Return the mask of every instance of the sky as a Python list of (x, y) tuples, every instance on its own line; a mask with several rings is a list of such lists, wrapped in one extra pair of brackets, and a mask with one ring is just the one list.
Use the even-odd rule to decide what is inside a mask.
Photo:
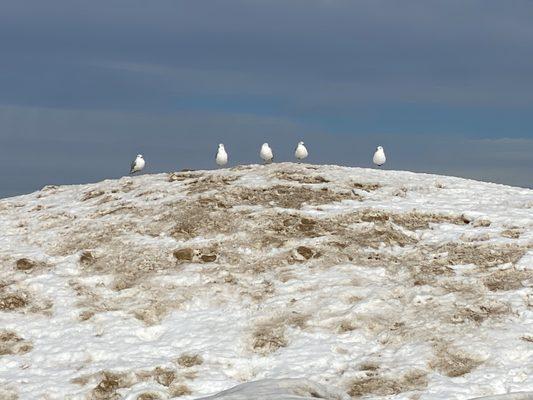
[(451, 175), (533, 188), (533, 1), (459, 0), (367, 0), (223, 0), (104, 0), (1, 0), (0, 13), (0, 198), (30, 192), (48, 185), (92, 182), (126, 175), (136, 153), (144, 154), (148, 173), (215, 167), (214, 157), (218, 143), (225, 143), (232, 165), (259, 162), (258, 151), (263, 141), (271, 144), (277, 161), (292, 160), (295, 144), (302, 139), (309, 149), (309, 163), (370, 167), (375, 146), (384, 146), (388, 160), (385, 168)]

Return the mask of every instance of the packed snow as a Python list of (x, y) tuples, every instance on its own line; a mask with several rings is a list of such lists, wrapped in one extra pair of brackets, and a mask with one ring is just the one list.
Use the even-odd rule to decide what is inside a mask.
[(78, 186), (48, 186), (37, 192), (0, 201), (0, 399), (196, 399), (210, 396), (214, 399), (342, 399), (346, 398), (444, 400), (461, 399), (533, 390), (533, 190), (442, 176), (383, 170), (281, 163), (224, 169), (137, 176)]

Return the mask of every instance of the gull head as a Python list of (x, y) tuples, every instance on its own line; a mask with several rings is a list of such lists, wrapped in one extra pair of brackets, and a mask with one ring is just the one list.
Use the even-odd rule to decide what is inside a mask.
[(220, 143), (218, 146), (218, 147), (223, 149), (224, 148), (224, 144)]
[(262, 147), (269, 147), (269, 144), (265, 142), (266, 143), (263, 143)]
[(143, 158), (143, 155), (142, 154), (138, 154), (137, 157), (138, 158)]
[(382, 146), (378, 146), (377, 149), (377, 151), (383, 151), (383, 147)]
[(304, 143), (305, 142), (301, 141), (297, 144), (300, 145), (304, 145)]

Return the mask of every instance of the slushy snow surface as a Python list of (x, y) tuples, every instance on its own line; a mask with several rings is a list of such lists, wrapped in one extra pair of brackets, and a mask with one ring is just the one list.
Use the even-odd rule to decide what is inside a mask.
[(212, 396), (241, 384), (239, 392), (226, 392), (214, 398), (241, 399), (346, 398), (448, 400), (533, 390), (533, 190), (529, 190), (456, 178), (406, 172), (285, 163), (218, 170), (137, 176), (78, 186), (48, 186), (33, 194), (0, 200), (0, 399), (194, 399)]

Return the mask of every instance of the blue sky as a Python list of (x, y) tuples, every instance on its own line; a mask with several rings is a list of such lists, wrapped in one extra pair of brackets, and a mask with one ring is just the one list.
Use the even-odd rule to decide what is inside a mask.
[(279, 160), (290, 159), (296, 142), (304, 139), (310, 150), (309, 162), (369, 166), (374, 146), (383, 145), (388, 155), (387, 168), (456, 175), (532, 188), (533, 152), (533, 3), (529, 1), (454, 1), (310, 0), (186, 1), (172, 0), (84, 1), (1, 1), (0, 8), (0, 197), (33, 191), (52, 183), (81, 183), (124, 175), (134, 154), (144, 153), (150, 173), (188, 168), (212, 168), (217, 143), (225, 142), (232, 164), (258, 162), (257, 152), (261, 143), (268, 140)]

